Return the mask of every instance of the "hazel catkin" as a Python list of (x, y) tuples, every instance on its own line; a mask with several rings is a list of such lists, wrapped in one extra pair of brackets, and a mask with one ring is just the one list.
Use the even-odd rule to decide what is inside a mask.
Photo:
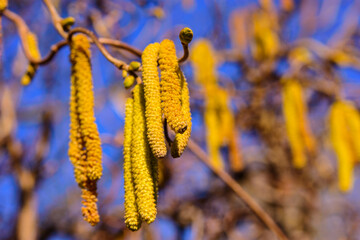
[(172, 41), (168, 39), (164, 39), (160, 44), (159, 57), (159, 65), (161, 72), (161, 95), (162, 107), (164, 115), (167, 120), (168, 125), (177, 133), (182, 133), (186, 130), (187, 126), (186, 120), (184, 115), (181, 110), (181, 82), (178, 74), (177, 73), (179, 67), (176, 55), (175, 45)]
[(4, 11), (7, 7), (8, 3), (8, 1), (6, 0), (0, 0), (0, 12)]
[(123, 167), (124, 171), (124, 182), (125, 196), (124, 194), (125, 202), (125, 224), (130, 230), (135, 231), (139, 229), (142, 222), (140, 216), (138, 212), (138, 207), (136, 201), (134, 181), (132, 173), (131, 158), (131, 144), (132, 138), (133, 116), (133, 98), (128, 98), (126, 102), (125, 109), (125, 116), (124, 139), (123, 149), (124, 161)]
[(139, 84), (134, 87), (133, 92), (134, 99), (133, 116), (132, 141), (131, 142), (131, 166), (134, 182), (136, 199), (141, 219), (149, 224), (155, 220), (157, 212), (156, 205), (156, 199), (157, 195), (155, 182), (158, 178), (154, 179), (153, 162), (151, 155), (151, 151), (147, 141), (146, 131), (144, 97), (143, 88), (143, 84)]
[(165, 141), (165, 137), (163, 128), (161, 106), (160, 88), (160, 84), (157, 66), (157, 61), (160, 45), (159, 43), (154, 43), (147, 46), (143, 52), (142, 57), (142, 74), (144, 86), (145, 108), (147, 135), (151, 150), (155, 157), (160, 158), (165, 156), (167, 152)]
[(192, 123), (191, 120), (190, 104), (189, 97), (189, 92), (188, 85), (184, 76), (180, 69), (178, 71), (180, 76), (182, 88), (181, 93), (181, 110), (184, 115), (186, 119), (187, 124), (187, 128), (184, 133), (177, 133), (171, 147), (171, 153), (172, 157), (176, 158), (181, 156), (186, 147), (191, 134)]
[(97, 202), (96, 183), (100, 178), (102, 174), (101, 155), (101, 146), (99, 134), (95, 123), (94, 110), (94, 101), (92, 80), (90, 58), (90, 44), (86, 36), (82, 35), (77, 35), (72, 38), (70, 45), (71, 50), (70, 57), (72, 65), (70, 107), (70, 138), (68, 154), (71, 162), (74, 167), (74, 173), (76, 181), (82, 190), (83, 205), (82, 212), (85, 220), (92, 225), (96, 225), (100, 219), (97, 208)]
[(76, 102), (76, 104), (72, 110), (77, 117), (77, 123), (78, 133), (72, 133), (75, 134), (80, 134), (82, 143), (82, 149), (85, 150), (86, 158), (86, 174), (89, 180), (96, 180), (100, 179), (102, 174), (101, 149), (101, 143), (94, 116), (94, 99), (92, 77), (90, 59), (90, 44), (86, 36), (82, 35), (77, 35), (73, 37), (71, 44), (71, 53), (70, 57), (72, 64), (72, 84), (74, 88), (74, 95), (71, 100)]
[[(26, 36), (26, 39), (28, 47), (31, 57), (37, 60), (40, 60), (41, 58), (40, 51), (39, 51), (37, 38), (35, 34), (31, 32), (28, 32)], [(35, 75), (36, 72), (38, 67), (37, 65), (30, 63), (29, 64), (26, 72), (24, 75), (21, 80), (21, 84), (25, 86), (30, 84)]]

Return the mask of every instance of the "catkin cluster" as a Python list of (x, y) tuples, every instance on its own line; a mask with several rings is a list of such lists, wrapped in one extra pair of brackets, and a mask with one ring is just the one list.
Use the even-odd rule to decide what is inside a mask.
[[(188, 87), (185, 78), (178, 65), (174, 43), (166, 39), (160, 43), (149, 44), (145, 49), (142, 55), (142, 73), (143, 83), (135, 86), (133, 90), (133, 98), (128, 99), (126, 103), (125, 110), (124, 153), (125, 217), (125, 223), (129, 229), (135, 231), (139, 229), (143, 221), (149, 224), (155, 220), (157, 212), (156, 208), (158, 189), (158, 159), (164, 157), (167, 152), (163, 123), (163, 115), (169, 125), (176, 133), (174, 142), (171, 145), (171, 153), (173, 157), (180, 157), (186, 147), (191, 131), (191, 118)], [(161, 80), (160, 82), (157, 63), (161, 69)]]
[[(40, 60), (41, 58), (40, 52), (39, 51), (37, 38), (35, 34), (31, 32), (28, 32), (26, 36), (26, 42), (28, 46), (28, 48), (30, 52), (31, 57), (37, 60)], [(30, 84), (37, 70), (38, 66), (34, 64), (30, 63), (29, 64), (26, 72), (24, 75), (21, 80), (21, 84), (25, 86)]]
[(339, 188), (343, 191), (347, 191), (351, 189), (353, 185), (353, 171), (354, 165), (360, 158), (360, 142), (357, 140), (360, 133), (360, 114), (352, 103), (348, 101), (338, 100), (331, 105), (329, 112), (329, 118), (330, 136), (332, 144), (337, 156), (338, 164), (338, 170)]
[(206, 128), (206, 137), (207, 147), (212, 165), (218, 168), (224, 168), (224, 161), (220, 151), (223, 146), (228, 147), (230, 164), (231, 169), (235, 172), (239, 171), (243, 168), (237, 136), (238, 134), (236, 129), (234, 116), (229, 104), (229, 100), (227, 92), (218, 85), (216, 70), (216, 59), (215, 52), (210, 42), (204, 39), (199, 39), (194, 45), (192, 51), (191, 59), (195, 72), (195, 81), (204, 89), (205, 95), (205, 110), (204, 117)]
[(283, 106), (283, 111), (286, 123), (287, 134), (289, 139), (290, 144), (293, 156), (293, 163), (296, 168), (300, 168), (304, 167), (307, 161), (306, 155), (306, 151), (311, 154), (314, 153), (316, 147), (314, 138), (310, 129), (307, 117), (307, 107), (304, 100), (302, 87), (299, 82), (293, 79), (285, 79), (284, 84), (282, 88)]
[(85, 35), (77, 35), (72, 38), (70, 46), (71, 50), (70, 58), (72, 66), (71, 73), (70, 119), (70, 130), (69, 157), (74, 167), (74, 172), (75, 178), (78, 184), (82, 189), (83, 205), (82, 212), (85, 220), (94, 225), (99, 221), (99, 217), (96, 204), (97, 200), (96, 187), (96, 183), (102, 176), (102, 159), (101, 143), (97, 126), (95, 122), (94, 109), (94, 98), (90, 58), (90, 43)]

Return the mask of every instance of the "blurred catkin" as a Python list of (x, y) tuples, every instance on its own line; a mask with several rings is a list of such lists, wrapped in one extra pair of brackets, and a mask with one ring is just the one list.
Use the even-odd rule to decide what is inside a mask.
[(126, 102), (125, 109), (125, 119), (123, 152), (124, 158), (124, 162), (123, 166), (124, 172), (125, 204), (125, 224), (130, 230), (135, 231), (139, 229), (141, 225), (141, 219), (138, 211), (138, 207), (136, 201), (134, 181), (132, 173), (131, 158), (131, 146), (132, 138), (133, 116), (133, 98), (128, 98)]
[(141, 219), (149, 224), (155, 220), (157, 212), (156, 206), (157, 192), (157, 183), (156, 185), (157, 177), (154, 172), (154, 165), (156, 163), (149, 147), (146, 134), (145, 109), (143, 85), (137, 84), (133, 90), (134, 103), (133, 110), (133, 126), (132, 131), (131, 154), (131, 166), (134, 182), (136, 199), (139, 212)]
[(357, 159), (359, 159), (359, 143), (358, 138), (360, 131), (360, 117), (358, 112), (351, 102), (340, 100), (338, 100), (331, 105), (329, 112), (329, 118), (330, 136), (333, 147), (337, 156), (338, 164), (338, 172), (339, 186), (340, 190), (345, 191), (349, 191), (353, 186), (353, 171), (354, 165)]
[(187, 124), (187, 128), (184, 133), (177, 133), (171, 147), (171, 153), (172, 157), (176, 158), (181, 156), (183, 152), (186, 147), (191, 134), (192, 123), (191, 120), (190, 104), (189, 97), (189, 91), (187, 82), (184, 75), (183, 74), (179, 68), (179, 74), (181, 78), (181, 84), (182, 88), (181, 93), (181, 105), (182, 103), (181, 110), (186, 118)]
[(217, 89), (216, 85), (211, 88), (207, 88), (206, 94), (205, 111), (204, 116), (206, 128), (206, 137), (207, 147), (211, 163), (214, 167), (222, 169), (224, 168), (224, 161), (221, 155), (220, 149), (222, 144), (221, 131), (221, 121), (219, 115), (219, 110), (218, 105), (217, 98), (211, 97), (209, 96), (215, 96)]
[(276, 21), (272, 18), (272, 14), (266, 11), (258, 11), (253, 13), (252, 19), (253, 25), (253, 36), (252, 53), (255, 60), (260, 61), (266, 59), (271, 59), (275, 57), (278, 52), (280, 47), (279, 44), (279, 38), (276, 31)]
[(305, 166), (306, 162), (306, 150), (310, 153), (314, 153), (316, 147), (314, 138), (312, 134), (308, 123), (307, 114), (307, 107), (303, 95), (303, 91), (301, 86), (298, 81), (291, 79), (286, 79), (283, 86), (282, 90), (283, 102), (283, 109), (286, 125), (287, 132), (293, 156), (293, 163), (296, 168), (301, 168)]
[(194, 68), (194, 75), (196, 83), (206, 87), (207, 85), (211, 85), (217, 83), (216, 68), (216, 56), (213, 48), (209, 40), (205, 39), (199, 39), (194, 43), (192, 47), (190, 59)]
[(142, 57), (142, 74), (144, 86), (145, 106), (145, 111), (147, 132), (147, 136), (150, 146), (151, 150), (155, 157), (160, 158), (166, 155), (167, 151), (163, 126), (162, 119), (161, 103), (160, 86), (159, 73), (158, 75), (157, 62), (160, 45), (159, 43), (154, 43), (147, 46), (143, 52)]
[[(26, 36), (27, 45), (30, 52), (31, 57), (35, 59), (36, 60), (40, 60), (41, 58), (40, 51), (39, 51), (37, 38), (35, 34), (31, 32), (28, 32)], [(25, 86), (30, 84), (37, 70), (38, 66), (34, 64), (30, 63), (29, 64), (26, 72), (24, 75), (21, 80), (21, 84)]]
[(161, 94), (162, 108), (164, 115), (167, 120), (168, 125), (177, 133), (182, 133), (186, 130), (187, 126), (186, 120), (184, 115), (181, 110), (181, 84), (180, 77), (178, 73), (178, 69), (179, 67), (174, 43), (170, 39), (165, 39), (160, 43), (159, 58), (159, 66), (161, 70)]
[(7, 8), (8, 2), (7, 0), (0, 0), (0, 12), (1, 12)]

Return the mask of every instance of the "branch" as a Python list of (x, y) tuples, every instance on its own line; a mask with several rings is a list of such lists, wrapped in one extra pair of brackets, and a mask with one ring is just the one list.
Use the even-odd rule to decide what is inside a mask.
[(286, 240), (288, 239), (283, 232), (275, 222), (261, 207), (228, 173), (221, 169), (215, 167), (211, 164), (209, 159), (206, 153), (202, 150), (200, 146), (195, 143), (192, 139), (189, 139), (188, 146), (190, 150), (218, 176), (222, 180), (241, 198), (250, 209), (280, 240)]
[(51, 17), (53, 24), (60, 35), (65, 39), (67, 38), (67, 33), (64, 31), (62, 26), (60, 22), (61, 22), (62, 19), (57, 12), (54, 5), (52, 4), (50, 0), (43, 0), (44, 3), (48, 9), (51, 16)]
[(131, 53), (140, 58), (142, 54), (142, 51), (131, 46), (123, 42), (117, 40), (106, 38), (100, 38), (98, 39), (100, 43), (114, 47), (125, 50)]
[(99, 49), (100, 51), (105, 57), (108, 61), (115, 65), (118, 69), (123, 70), (128, 70), (128, 65), (124, 62), (112, 56), (107, 50), (104, 46), (98, 39), (93, 32), (84, 28), (78, 27), (73, 29), (68, 33), (68, 41), (71, 42), (71, 39), (74, 34), (78, 33), (82, 33), (86, 35), (91, 38), (91, 39)]

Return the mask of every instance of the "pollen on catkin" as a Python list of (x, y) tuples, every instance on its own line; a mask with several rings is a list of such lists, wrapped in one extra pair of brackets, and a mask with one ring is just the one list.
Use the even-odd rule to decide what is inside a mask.
[(183, 74), (179, 68), (179, 73), (181, 81), (182, 88), (181, 93), (181, 110), (183, 113), (186, 119), (187, 123), (187, 128), (184, 133), (176, 133), (174, 141), (171, 146), (171, 153), (172, 157), (176, 158), (181, 156), (187, 145), (191, 134), (192, 123), (191, 120), (190, 104), (189, 97), (189, 91), (187, 82)]
[(160, 87), (160, 83), (157, 66), (157, 61), (159, 52), (160, 44), (158, 43), (154, 43), (147, 46), (143, 52), (142, 57), (142, 75), (144, 86), (145, 108), (145, 112), (147, 132), (147, 136), (150, 147), (155, 157), (160, 158), (166, 155), (167, 151), (163, 126), (162, 119), (161, 102)]
[(130, 230), (135, 231), (139, 229), (142, 222), (138, 211), (138, 207), (136, 201), (134, 181), (132, 172), (131, 155), (132, 130), (133, 124), (133, 98), (128, 98), (125, 105), (125, 116), (124, 139), (123, 149), (124, 161), (123, 167), (124, 171), (124, 182), (125, 196), (124, 194), (125, 201), (124, 206), (125, 204), (125, 224)]
[(159, 66), (161, 70), (161, 96), (162, 106), (163, 112), (169, 126), (173, 130), (177, 133), (182, 133), (186, 130), (187, 126), (186, 120), (184, 115), (181, 110), (181, 82), (178, 74), (177, 73), (179, 67), (176, 55), (175, 45), (172, 41), (168, 39), (164, 39), (160, 44), (159, 57)]
[[(26, 36), (27, 45), (30, 52), (31, 57), (37, 60), (40, 60), (41, 58), (40, 52), (39, 51), (37, 38), (35, 34), (30, 32), (28, 32)], [(25, 86), (30, 84), (33, 78), (34, 77), (38, 67), (37, 65), (30, 63), (29, 64), (26, 72), (24, 75), (21, 80), (21, 84)]]
[(151, 151), (147, 141), (145, 117), (145, 108), (143, 88), (143, 84), (137, 84), (133, 90), (134, 103), (133, 112), (133, 122), (131, 148), (131, 166), (135, 189), (135, 194), (138, 208), (141, 219), (149, 224), (155, 220), (157, 212), (156, 203), (157, 192), (155, 192), (156, 188), (154, 183), (158, 178), (154, 179), (153, 160)]
[[(102, 164), (101, 160), (102, 154), (101, 147), (101, 143), (97, 126), (95, 122), (94, 109), (94, 96), (91, 70), (90, 55), (90, 44), (86, 36), (82, 35), (77, 35), (73, 37), (71, 44), (71, 53), (70, 57), (72, 64), (72, 76), (71, 78), (73, 90), (71, 100), (74, 106), (71, 109), (71, 117), (75, 118), (77, 119), (72, 119), (74, 127), (78, 129), (71, 131), (71, 134), (76, 134), (80, 135), (82, 144), (79, 148), (85, 151), (86, 167), (86, 175), (88, 179), (94, 181), (100, 179), (102, 174)], [(75, 137), (70, 137), (71, 141)], [(80, 141), (76, 141), (78, 145)]]

